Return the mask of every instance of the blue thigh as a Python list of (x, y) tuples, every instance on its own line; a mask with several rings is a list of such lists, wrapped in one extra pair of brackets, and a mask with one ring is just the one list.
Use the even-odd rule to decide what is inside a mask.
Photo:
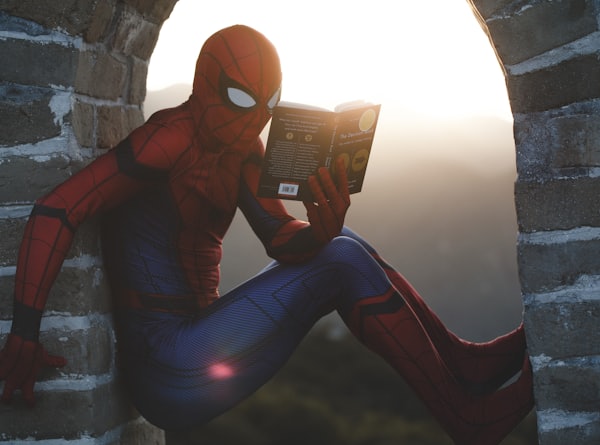
[(134, 311), (123, 314), (119, 339), (127, 379), (136, 407), (151, 422), (164, 429), (188, 428), (206, 422), (237, 404), (265, 383), (286, 361), (304, 336), (321, 316), (334, 309), (346, 314), (359, 299), (383, 294), (390, 286), (385, 275), (366, 250), (356, 241), (347, 237), (338, 237), (309, 262), (297, 265), (275, 264), (230, 292), (199, 314), (192, 316)]

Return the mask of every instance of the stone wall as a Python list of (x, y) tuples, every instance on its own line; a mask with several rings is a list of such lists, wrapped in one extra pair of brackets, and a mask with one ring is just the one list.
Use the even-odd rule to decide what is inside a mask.
[[(0, 143), (0, 284), (0, 338), (2, 344), (9, 329), (12, 310), (12, 293), (16, 255), (23, 228), (33, 201), (104, 150), (112, 146), (143, 121), (141, 106), (144, 100), (148, 61), (155, 45), (162, 24), (173, 8), (175, 1), (151, 1), (1, 0), (0, 5)], [(36, 408), (29, 410), (16, 401), (17, 409), (0, 403), (0, 442), (17, 443), (34, 438), (40, 441), (62, 439), (80, 444), (164, 444), (163, 432), (146, 423), (130, 406), (119, 385), (115, 360), (115, 342), (108, 294), (104, 280), (95, 222), (89, 222), (79, 231), (50, 298), (42, 324), (41, 338), (50, 351), (67, 357), (69, 364), (60, 371), (47, 371), (36, 386)]]
[[(518, 257), (529, 347), (535, 374), (535, 391), (541, 444), (600, 444), (600, 255), (600, 215), (596, 198), (600, 189), (600, 0), (469, 0), (505, 70), (508, 93), (513, 111), (518, 173), (515, 195), (519, 228)], [(10, 328), (12, 286), (16, 254), (22, 230), (33, 200), (115, 143), (141, 122), (148, 62), (163, 22), (177, 0), (0, 0), (0, 155), (0, 343)], [(70, 364), (60, 372), (47, 372), (36, 387), (38, 403), (33, 411), (0, 405), (0, 443), (19, 443), (28, 439), (108, 444), (163, 443), (163, 435), (138, 417), (122, 395), (116, 376), (114, 336), (108, 295), (103, 278), (95, 222), (89, 222), (79, 233), (51, 296), (42, 325), (42, 338), (50, 350), (66, 356)]]
[(515, 194), (519, 230), (518, 261), (525, 312), (528, 344), (535, 375), (535, 391), (540, 443), (544, 445), (585, 444), (594, 445), (600, 443), (600, 255), (600, 118), (600, 1), (582, 0), (558, 1), (470, 0), (478, 11), (504, 69), (514, 121), (518, 176)]

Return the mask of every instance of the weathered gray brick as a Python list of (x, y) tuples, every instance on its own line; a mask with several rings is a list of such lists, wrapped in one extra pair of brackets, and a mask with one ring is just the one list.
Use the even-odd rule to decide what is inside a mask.
[(600, 355), (600, 337), (589, 334), (598, 331), (598, 320), (600, 320), (600, 301), (580, 301), (570, 303), (566, 302), (537, 304), (533, 306), (527, 304), (524, 317), (526, 325), (533, 328), (527, 330), (527, 341), (529, 352), (532, 356), (544, 355), (556, 360), (565, 359), (590, 355), (595, 356)]
[(594, 8), (593, 2), (584, 0), (556, 0), (554, 1), (542, 1), (514, 2), (519, 4), (518, 12), (510, 15), (504, 15), (491, 19), (486, 22), (499, 55), (504, 64), (513, 65), (580, 38), (597, 30), (598, 24), (593, 13)]
[(517, 217), (520, 232), (528, 232), (558, 230), (565, 230), (583, 226), (600, 227), (600, 214), (597, 210), (597, 203), (600, 192), (600, 178), (584, 177), (576, 178), (568, 177), (563, 179), (533, 181), (518, 180), (515, 185), (515, 193)]
[(540, 113), (519, 114), (514, 117), (514, 129), (515, 143), (518, 148), (517, 153), (517, 162), (519, 178), (524, 179), (551, 179), (555, 177), (581, 176), (600, 166), (600, 101), (588, 101), (559, 109)]
[[(71, 87), (74, 82), (77, 65), (77, 52), (75, 48), (50, 42), (35, 42), (24, 40), (5, 38), (0, 40), (0, 60), (6, 62), (0, 64), (0, 79), (17, 84), (49, 87), (56, 86)], [(30, 63), (33, 59), (37, 63)]]
[(491, 16), (497, 11), (501, 10), (515, 1), (512, 0), (466, 0), (476, 8), (483, 19), (486, 20)]
[(570, 359), (565, 361), (553, 361), (550, 366), (543, 367), (537, 370), (535, 375), (536, 389), (536, 402), (539, 409), (544, 410), (578, 411), (593, 412), (597, 410), (600, 405), (600, 368), (599, 363), (594, 363), (589, 360), (581, 359)]
[(122, 96), (128, 75), (128, 71), (126, 62), (120, 60), (113, 55), (99, 50), (94, 50), (82, 51), (79, 56), (77, 74), (75, 82), (75, 88), (78, 93), (101, 99), (116, 100)]
[(33, 143), (60, 135), (62, 127), (54, 120), (54, 116), (50, 107), (50, 101), (54, 95), (50, 89), (21, 86), (10, 84), (0, 84), (0, 120), (3, 126), (3, 130), (0, 134), (0, 146), (10, 146), (28, 143)]
[(38, 161), (25, 157), (19, 157), (15, 156), (5, 157), (0, 165), (0, 202), (32, 202), (50, 191), (57, 185), (68, 178), (83, 166), (83, 162), (73, 160), (61, 155), (55, 155), (44, 161)]
[[(547, 445), (598, 445), (600, 436), (600, 422), (594, 422), (590, 423), (587, 423), (580, 426), (576, 426), (560, 428), (543, 429), (538, 435), (540, 445)], [(571, 415), (576, 418), (576, 421), (580, 414), (576, 412)]]
[(167, 0), (158, 2), (154, 0), (124, 0), (124, 3), (132, 7), (136, 10), (143, 16), (148, 18), (155, 23), (161, 23), (168, 18), (178, 0)]
[[(108, 317), (90, 315), (88, 321), (79, 321), (85, 325), (81, 329), (67, 330), (62, 326), (56, 326), (55, 328), (42, 330), (40, 334), (40, 341), (50, 354), (61, 356), (67, 359), (65, 367), (59, 369), (51, 368), (44, 368), (37, 381), (40, 382), (64, 379), (66, 375), (92, 376), (110, 374), (114, 368), (114, 356), (115, 350), (113, 329)], [(52, 323), (55, 317), (42, 321), (42, 324)], [(0, 334), (0, 344), (4, 344), (6, 336)]]
[(571, 58), (556, 65), (518, 75), (508, 75), (507, 80), (510, 102), (513, 113), (525, 113), (549, 110), (578, 102), (600, 98), (600, 59), (597, 54), (590, 54)]
[(129, 99), (131, 104), (139, 105), (141, 106), (144, 102), (146, 95), (146, 80), (148, 73), (148, 62), (135, 58), (133, 58), (132, 62), (130, 84), (130, 88)]
[(25, 407), (18, 394), (12, 404), (0, 404), (0, 428), (2, 440), (19, 439), (23, 440), (31, 437), (34, 432), (37, 440), (60, 438), (67, 440), (73, 440), (91, 436), (100, 436), (109, 431), (137, 416), (132, 411), (126, 396), (117, 381), (113, 381), (106, 384), (100, 385), (93, 389), (81, 391), (36, 391), (36, 406), (32, 409)]
[(568, 243), (548, 244), (534, 244), (518, 243), (517, 254), (521, 284), (523, 293), (539, 293), (553, 290), (559, 287), (573, 284), (583, 275), (600, 275), (600, 264), (595, 260), (600, 246), (600, 240), (582, 240)]
[(146, 20), (141, 16), (133, 13), (125, 13), (121, 15), (113, 40), (113, 47), (116, 51), (128, 56), (134, 56), (143, 60), (148, 60), (150, 57), (158, 39), (161, 26)]
[(92, 104), (84, 102), (80, 100), (76, 100), (73, 106), (73, 131), (79, 144), (83, 147), (95, 147), (95, 133), (96, 125), (95, 106)]
[(90, 27), (97, 8), (101, 8), (103, 3), (111, 3), (115, 0), (105, 1), (56, 0), (45, 2), (41, 2), (38, 0), (3, 0), (2, 5), (2, 9), (12, 15), (38, 23), (49, 29), (60, 29), (73, 36), (82, 34)]
[(112, 148), (128, 135), (134, 129), (143, 123), (143, 114), (140, 108), (134, 107), (112, 106), (99, 106), (97, 109), (98, 128), (97, 133), (97, 148)]

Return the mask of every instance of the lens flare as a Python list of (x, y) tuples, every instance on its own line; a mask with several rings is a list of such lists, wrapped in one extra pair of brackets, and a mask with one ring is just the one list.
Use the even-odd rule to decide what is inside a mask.
[(210, 371), (211, 376), (217, 379), (225, 379), (229, 378), (233, 376), (234, 372), (231, 366), (222, 363), (218, 363), (210, 366), (209, 373)]

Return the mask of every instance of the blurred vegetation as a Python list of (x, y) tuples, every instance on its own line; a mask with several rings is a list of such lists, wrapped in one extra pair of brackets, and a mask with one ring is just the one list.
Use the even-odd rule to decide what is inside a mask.
[[(351, 335), (332, 336), (330, 331), (321, 326), (309, 334), (286, 365), (270, 382), (241, 404), (215, 420), (194, 430), (181, 433), (167, 433), (167, 445), (304, 445), (308, 443), (314, 445), (452, 445), (452, 442), (432, 418), (410, 389), (385, 362), (360, 345)], [(537, 445), (536, 421), (532, 412), (500, 445)]]

